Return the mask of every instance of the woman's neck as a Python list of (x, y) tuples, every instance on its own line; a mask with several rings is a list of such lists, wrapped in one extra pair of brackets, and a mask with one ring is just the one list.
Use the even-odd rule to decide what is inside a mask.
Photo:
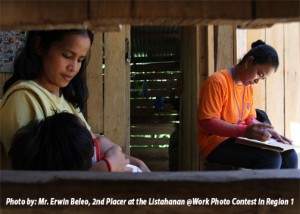
[(240, 66), (241, 65), (236, 64), (238, 65), (236, 65), (233, 67), (232, 67), (231, 71), (231, 75), (234, 82), (238, 85), (243, 85), (242, 81), (241, 81), (240, 77), (242, 70)]
[(52, 94), (58, 97), (62, 96), (61, 95), (60, 92), (60, 88), (51, 84), (46, 81), (45, 81), (41, 78), (37, 78), (33, 80), (35, 82), (47, 90)]

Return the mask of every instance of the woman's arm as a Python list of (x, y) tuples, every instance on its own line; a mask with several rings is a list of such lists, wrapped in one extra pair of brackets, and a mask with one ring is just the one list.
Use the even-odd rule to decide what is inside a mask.
[[(114, 143), (110, 140), (107, 138), (103, 136), (99, 136), (93, 135), (93, 137), (97, 137), (98, 138), (100, 143), (100, 147), (101, 155), (103, 155), (107, 157), (110, 154), (114, 161), (114, 159), (117, 159), (117, 157), (122, 156), (119, 152), (125, 155), (126, 162), (126, 164), (130, 163), (130, 164), (138, 166), (143, 172), (150, 172), (149, 168), (146, 165), (143, 161), (134, 157), (127, 155), (126, 156), (122, 151), (120, 146)], [(131, 169), (129, 168), (124, 169), (127, 171), (131, 171)], [(122, 158), (118, 161), (123, 162), (123, 158)], [(113, 150), (118, 150), (116, 151)]]
[(127, 155), (126, 154), (126, 158), (128, 158), (130, 162), (130, 164), (134, 165), (138, 167), (143, 171), (141, 172), (151, 172), (150, 170), (145, 163), (141, 160), (137, 158)]
[[(266, 129), (270, 135), (274, 138), (275, 138), (279, 141), (286, 144), (292, 144), (292, 140), (289, 139), (282, 135), (281, 135), (278, 133), (272, 128), (268, 128)], [(253, 124), (257, 124), (262, 123), (254, 118), (249, 118), (246, 120), (246, 124), (250, 125)]]
[(100, 171), (109, 172), (107, 171), (114, 172), (129, 172), (133, 171), (131, 169), (126, 167), (126, 166), (129, 162), (129, 159), (126, 158), (124, 153), (122, 152), (120, 147), (116, 146), (113, 146), (107, 151), (104, 157), (104, 158), (97, 162), (94, 162), (90, 170), (95, 171)]
[[(92, 133), (93, 138), (97, 138), (100, 143), (100, 154), (102, 158), (102, 160), (99, 161), (93, 164), (95, 165), (95, 166), (91, 168), (102, 171), (109, 171), (110, 167), (112, 172), (128, 172), (132, 171), (125, 166), (129, 164), (129, 160), (122, 151), (121, 147), (115, 144), (107, 138), (106, 137), (97, 135), (97, 136)], [(104, 159), (107, 159), (105, 160), (107, 161), (103, 160)], [(110, 166), (107, 165), (109, 164)]]
[(245, 137), (258, 140), (265, 141), (267, 140), (271, 137), (262, 130), (267, 129), (269, 128), (271, 129), (274, 128), (270, 125), (262, 123), (255, 123), (247, 125), (237, 124), (232, 124), (216, 118), (211, 119), (201, 120), (199, 122), (201, 127), (208, 132), (212, 134), (213, 134), (226, 137)]
[(222, 120), (215, 118), (211, 119), (207, 119), (201, 120), (199, 122), (201, 127), (208, 132), (219, 136), (230, 137), (245, 137), (246, 135), (246, 130), (247, 126), (245, 125), (239, 124), (232, 124)]

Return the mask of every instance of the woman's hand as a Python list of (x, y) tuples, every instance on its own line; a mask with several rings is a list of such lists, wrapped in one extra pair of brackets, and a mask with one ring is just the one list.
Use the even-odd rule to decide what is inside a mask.
[(151, 172), (150, 170), (145, 163), (141, 160), (137, 158), (127, 155), (125, 156), (130, 160), (130, 164), (134, 165), (138, 167), (143, 171), (141, 172)]
[(292, 140), (289, 139), (284, 136), (279, 134), (273, 129), (268, 128), (267, 130), (272, 136), (272, 137), (285, 144), (292, 144)]
[(129, 168), (125, 166), (128, 164), (129, 164), (129, 159), (125, 157), (125, 155), (122, 151), (121, 147), (119, 146), (112, 146), (105, 154), (106, 159), (108, 160), (111, 166), (111, 171), (114, 172), (128, 172), (133, 171)]
[[(144, 162), (139, 159), (126, 155), (122, 152), (121, 147), (114, 143), (109, 139), (103, 136), (97, 136), (100, 142), (100, 149), (101, 155), (104, 155), (110, 163), (112, 167), (112, 171), (125, 172), (132, 172), (132, 168), (126, 167), (127, 164), (130, 163), (137, 166), (138, 167), (144, 172), (150, 172), (149, 168), (148, 168)], [(126, 162), (124, 164), (124, 160), (125, 158)], [(117, 166), (114, 168), (113, 164)], [(118, 161), (122, 161), (119, 164)]]
[(150, 170), (144, 162), (140, 160), (140, 162), (137, 166), (143, 171), (141, 172), (152, 172)]
[(255, 123), (257, 124), (252, 124), (247, 126), (246, 131), (246, 137), (249, 138), (261, 141), (265, 141), (269, 139), (272, 135), (272, 134), (270, 135), (267, 131), (266, 133), (266, 129), (272, 129), (273, 131), (273, 127), (270, 125), (269, 125), (262, 123)]

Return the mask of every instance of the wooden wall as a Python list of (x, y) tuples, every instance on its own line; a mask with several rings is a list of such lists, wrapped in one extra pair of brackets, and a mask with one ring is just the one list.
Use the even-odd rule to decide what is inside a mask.
[(300, 132), (299, 134), (300, 126), (300, 112), (299, 114), (300, 106), (300, 59), (300, 23), (284, 24), (284, 45), (285, 49), (284, 56), (284, 92), (285, 126), (285, 135), (293, 139), (296, 145), (300, 146)]
[(102, 49), (103, 43), (103, 33), (96, 33), (94, 36), (94, 40), (93, 44), (91, 48), (91, 57), (90, 62), (87, 68), (87, 80), (88, 84), (89, 96), (87, 103), (87, 120), (92, 129), (96, 133), (104, 133), (104, 126), (103, 122), (104, 114), (104, 106), (103, 99), (104, 95), (103, 80), (103, 71), (102, 67), (103, 59), (103, 53)]
[[(120, 32), (95, 33), (95, 39), (91, 49), (91, 57), (87, 72), (87, 78), (89, 90), (89, 97), (87, 105), (87, 120), (94, 132), (99, 134), (103, 134), (117, 144), (121, 146), (124, 152), (128, 154), (130, 153), (129, 145), (130, 145), (130, 72), (130, 64), (127, 62), (125, 57), (126, 47), (125, 39), (128, 38), (130, 46), (130, 26), (123, 26)], [(103, 54), (104, 56), (104, 62), (105, 66), (103, 66)]]
[(273, 75), (266, 81), (262, 81), (257, 85), (255, 85), (255, 105), (267, 112), (273, 125), (276, 129), (279, 132), (294, 140), (296, 144), (300, 145), (296, 140), (300, 140), (299, 132), (300, 120), (300, 114), (298, 113), (300, 105), (300, 88), (299, 84), (300, 73), (299, 75), (300, 67), (300, 25), (299, 21), (294, 23), (282, 24), (277, 24), (269, 28), (246, 30), (238, 30), (238, 35), (244, 36), (244, 43), (240, 40), (237, 44), (237, 48), (241, 50), (240, 53), (245, 54), (247, 50), (249, 50), (253, 41), (260, 39), (272, 46), (277, 50), (279, 57), (280, 65), (276, 73)]
[[(125, 54), (126, 38), (130, 40), (130, 26), (125, 26), (120, 32), (113, 32), (105, 33), (104, 40), (105, 38), (105, 58), (104, 81), (104, 121), (100, 121), (104, 124), (104, 135), (122, 147), (124, 152), (129, 154), (130, 134), (130, 64), (126, 61)], [(93, 114), (97, 114), (97, 112), (93, 112)]]

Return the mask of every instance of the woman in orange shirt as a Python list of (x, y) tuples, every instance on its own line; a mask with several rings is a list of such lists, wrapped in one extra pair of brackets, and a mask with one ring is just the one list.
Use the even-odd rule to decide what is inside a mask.
[(245, 137), (265, 141), (272, 137), (277, 139), (283, 143), (292, 144), (291, 140), (277, 133), (272, 126), (260, 122), (255, 119), (256, 117), (255, 109), (253, 105), (253, 85), (259, 83), (260, 79), (264, 80), (271, 76), (277, 69), (279, 65), (278, 55), (275, 49), (259, 40), (252, 44), (252, 48), (243, 58), (239, 63), (230, 69), (226, 69), (216, 72), (206, 80), (201, 90), (199, 102), (198, 115), (198, 142), (202, 154), (208, 161), (218, 163), (248, 168), (259, 169), (297, 168), (298, 160), (297, 154), (293, 149), (282, 153), (272, 151), (235, 143), (235, 137)]

